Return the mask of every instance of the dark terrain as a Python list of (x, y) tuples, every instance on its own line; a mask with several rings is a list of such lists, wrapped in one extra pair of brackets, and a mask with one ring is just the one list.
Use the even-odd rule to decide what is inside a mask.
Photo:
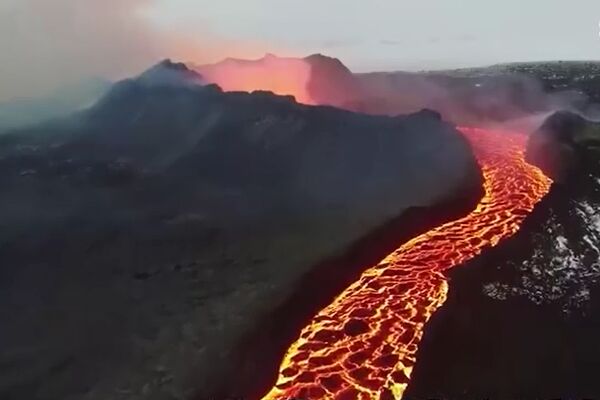
[[(578, 116), (562, 112), (552, 116), (530, 139), (528, 158), (543, 168), (556, 182), (547, 196), (527, 219), (518, 234), (463, 266), (453, 269), (450, 273), (451, 282), (448, 301), (430, 321), (421, 345), (411, 383), (405, 395), (407, 399), (451, 398), (599, 398), (600, 388), (597, 373), (600, 367), (600, 347), (597, 340), (600, 330), (600, 168), (597, 149), (600, 139), (600, 125), (587, 122)], [(556, 154), (563, 154), (559, 157), (547, 157)]]
[[(257, 395), (272, 383), (282, 353), (306, 320), (346, 286), (364, 269), (417, 233), (470, 210), (481, 194), (481, 176), (466, 142), (449, 123), (493, 125), (561, 108), (594, 113), (598, 96), (599, 63), (510, 64), (478, 69), (435, 72), (353, 74), (338, 60), (316, 55), (306, 58), (313, 70), (308, 90), (319, 102), (356, 111), (300, 105), (293, 98), (265, 92), (225, 93), (182, 65), (165, 61), (136, 78), (117, 83), (88, 110), (78, 102), (28, 120), (0, 137), (0, 286), (0, 399), (191, 399), (209, 396)], [(407, 398), (464, 398), (597, 397), (600, 392), (596, 379), (600, 317), (597, 310), (600, 245), (600, 175), (597, 170), (597, 136), (586, 122), (583, 128), (550, 142), (541, 141), (542, 155), (554, 154), (562, 167), (546, 169), (558, 182), (527, 220), (519, 234), (452, 272), (450, 298), (427, 327)], [(544, 159), (530, 158), (544, 168)], [(27, 101), (24, 109), (38, 106)]]
[[(329, 107), (308, 107), (272, 93), (224, 93), (182, 65), (165, 61), (134, 79), (119, 82), (92, 107), (69, 116), (0, 136), (0, 181), (3, 193), (0, 203), (0, 314), (0, 399), (182, 399), (220, 391), (238, 375), (238, 365), (252, 365), (255, 354), (240, 357), (240, 350), (260, 332), (263, 321), (298, 301), (296, 296), (319, 266), (335, 265), (338, 285), (368, 265), (334, 264), (345, 255), (379, 239), (380, 247), (370, 247), (361, 260), (380, 258), (404, 239), (472, 207), (481, 194), (481, 175), (465, 139), (431, 110), (394, 118), (362, 115)], [(320, 301), (337, 293), (335, 285), (322, 287), (313, 297)], [(299, 324), (303, 314), (294, 315), (292, 307), (287, 314), (290, 323)], [(290, 331), (275, 339), (283, 345)], [(249, 368), (244, 380), (260, 372)]]

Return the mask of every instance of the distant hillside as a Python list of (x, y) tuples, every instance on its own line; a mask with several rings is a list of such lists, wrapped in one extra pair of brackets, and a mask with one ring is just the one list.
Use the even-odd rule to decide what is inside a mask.
[(575, 110), (587, 111), (593, 102), (600, 102), (598, 81), (598, 64), (591, 62), (510, 64), (442, 71), (353, 73), (340, 60), (322, 55), (314, 55), (304, 58), (282, 58), (270, 54), (258, 60), (227, 59), (219, 63), (195, 67), (208, 81), (219, 84), (227, 91), (236, 90), (251, 91), (265, 87), (278, 93), (294, 95), (300, 103), (331, 105), (355, 111), (381, 115), (395, 115), (415, 112), (424, 108), (433, 109), (441, 113), (444, 119), (460, 124), (495, 124), (565, 108)]
[(600, 61), (558, 61), (554, 62), (522, 63), (505, 64), (497, 67), (514, 73), (522, 73), (534, 76), (542, 81), (547, 90), (553, 91), (569, 89), (578, 91), (586, 95), (589, 100), (596, 103), (600, 103)]

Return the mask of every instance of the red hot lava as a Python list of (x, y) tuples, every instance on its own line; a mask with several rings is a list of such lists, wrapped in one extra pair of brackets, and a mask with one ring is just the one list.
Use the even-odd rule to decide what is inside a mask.
[[(474, 257), (487, 247), (493, 246), (516, 232), (527, 215), (549, 190), (551, 182), (539, 169), (525, 162), (524, 155), (526, 136), (518, 133), (469, 128), (459, 128), (470, 142), (483, 173), (485, 194), (476, 208), (467, 216), (440, 226), (407, 242), (379, 263), (366, 270), (359, 279), (310, 320), (284, 356), (275, 385), (262, 400), (276, 400), (292, 398), (349, 400), (354, 399), (400, 399), (408, 384), (425, 324), (436, 310), (445, 302), (448, 286), (445, 271)], [(213, 66), (203, 67), (201, 73), (209, 80), (219, 84), (226, 90), (252, 91), (259, 88), (281, 94), (293, 94), (299, 102), (313, 103), (305, 87), (310, 77), (310, 67), (302, 60), (267, 57), (259, 63), (233, 60)]]
[(484, 249), (515, 233), (526, 216), (540, 199), (548, 192), (551, 182), (539, 169), (526, 163), (524, 159), (526, 135), (469, 128), (461, 128), (462, 133), (469, 139), (483, 171), (485, 194), (476, 208), (467, 216), (440, 226), (407, 242), (379, 263), (365, 271), (360, 278), (311, 320), (288, 350), (281, 365), (277, 382), (263, 400), (276, 400), (296, 397), (311, 399), (400, 399), (408, 384), (425, 324), (438, 307), (445, 303), (448, 286), (445, 271), (474, 257)]

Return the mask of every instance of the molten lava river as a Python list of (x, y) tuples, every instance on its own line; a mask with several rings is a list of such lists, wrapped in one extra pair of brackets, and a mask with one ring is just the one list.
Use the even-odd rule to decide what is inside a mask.
[(467, 216), (440, 226), (407, 242), (376, 265), (366, 270), (361, 277), (311, 320), (288, 350), (282, 362), (276, 384), (262, 400), (276, 400), (293, 398), (316, 399), (400, 399), (408, 384), (425, 324), (437, 308), (445, 302), (448, 286), (445, 271), (474, 257), (487, 247), (492, 246), (515, 233), (526, 216), (548, 191), (552, 181), (537, 168), (524, 161), (526, 135), (469, 128), (459, 128), (471, 143), (483, 172), (485, 193), (477, 207)]

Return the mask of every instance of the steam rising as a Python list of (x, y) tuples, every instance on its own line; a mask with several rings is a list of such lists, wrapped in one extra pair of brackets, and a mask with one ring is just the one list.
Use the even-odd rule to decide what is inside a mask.
[(361, 106), (364, 111), (391, 114), (414, 112), (426, 107), (438, 111), (448, 120), (459, 124), (463, 124), (529, 131), (536, 128), (548, 114), (556, 110), (564, 109), (573, 110), (586, 104), (587, 100), (583, 94), (569, 91), (549, 93), (543, 88), (541, 82), (532, 77), (521, 74), (501, 72), (489, 72), (485, 75), (469, 74), (461, 75), (462, 71), (450, 71), (443, 73), (427, 73), (423, 74), (401, 73), (379, 73), (362, 75), (363, 88), (367, 99)]
[(548, 115), (557, 110), (589, 113), (590, 106), (584, 94), (578, 92), (568, 91), (548, 93), (537, 79), (526, 75), (505, 71), (501, 67), (476, 70), (459, 70), (434, 73), (385, 72), (362, 74), (354, 74), (336, 59), (318, 55), (302, 59), (284, 58), (268, 55), (258, 60), (228, 59), (217, 64), (196, 67), (207, 81), (217, 83), (226, 91), (242, 91), (269, 90), (281, 95), (294, 95), (299, 102), (311, 104), (330, 105), (366, 113), (392, 115), (412, 113), (425, 108), (440, 112), (446, 120), (461, 125), (472, 125), (531, 132), (538, 128)]

